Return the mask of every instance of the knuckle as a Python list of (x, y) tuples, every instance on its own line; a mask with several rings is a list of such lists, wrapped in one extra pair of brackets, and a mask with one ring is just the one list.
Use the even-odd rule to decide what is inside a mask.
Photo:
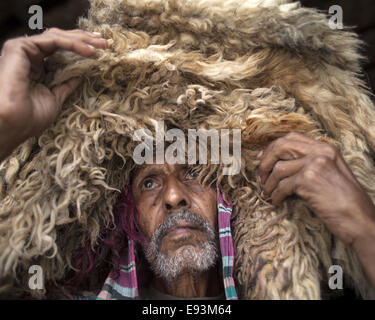
[(325, 144), (323, 150), (322, 150), (326, 156), (333, 160), (335, 160), (338, 154), (338, 151), (336, 147), (330, 144)]
[(318, 175), (316, 171), (317, 170), (315, 170), (311, 168), (308, 168), (304, 170), (301, 177), (303, 182), (308, 183), (314, 183), (312, 182), (316, 181)]
[(277, 171), (281, 171), (283, 170), (283, 166), (281, 161), (277, 161), (274, 167), (274, 170)]
[(3, 45), (3, 49), (13, 49), (19, 46), (20, 44), (21, 38), (12, 38), (14, 39), (9, 39), (5, 41)]
[(277, 174), (278, 170), (279, 172), (280, 165), (279, 161), (275, 161), (277, 162), (273, 165), (273, 167), (271, 171), (272, 174)]
[(320, 169), (327, 167), (331, 162), (331, 159), (326, 155), (322, 155), (315, 157), (312, 162), (312, 164), (315, 168)]
[(282, 174), (283, 170), (284, 172), (284, 167), (282, 163), (279, 161), (277, 161), (276, 164), (275, 163), (273, 170), (275, 175), (276, 173), (277, 177), (278, 175)]
[(90, 34), (90, 32), (88, 31), (77, 28), (75, 29), (73, 29), (72, 32), (77, 33)]
[(285, 137), (282, 137), (274, 141), (273, 146), (272, 144), (272, 149), (277, 150), (282, 148), (286, 145), (288, 141)]
[(285, 180), (281, 180), (278, 185), (275, 189), (275, 194), (282, 193), (285, 188), (286, 184)]
[(323, 166), (328, 164), (330, 162), (330, 158), (325, 155), (321, 155), (316, 157), (315, 157), (313, 161), (314, 164), (317, 165), (323, 165)]
[(56, 33), (60, 31), (61, 30), (55, 27), (53, 27), (48, 29), (43, 33), (49, 34), (54, 33)]

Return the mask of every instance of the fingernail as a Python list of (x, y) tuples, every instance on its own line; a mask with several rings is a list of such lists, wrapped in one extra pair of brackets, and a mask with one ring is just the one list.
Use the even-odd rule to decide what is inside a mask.
[(98, 32), (92, 32), (93, 34), (98, 36), (102, 36), (102, 34)]
[(264, 200), (264, 192), (262, 191), (260, 195), (262, 199), (263, 198)]
[(263, 153), (263, 150), (261, 150), (257, 155), (257, 157), (258, 159), (262, 157)]
[(95, 50), (97, 49), (93, 46), (89, 44), (88, 43), (88, 47), (93, 50)]

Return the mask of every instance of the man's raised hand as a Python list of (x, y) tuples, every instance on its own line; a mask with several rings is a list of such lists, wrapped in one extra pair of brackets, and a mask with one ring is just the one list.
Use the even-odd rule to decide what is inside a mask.
[(79, 30), (64, 31), (56, 28), (52, 28), (39, 35), (10, 39), (5, 42), (2, 49), (0, 59), (0, 161), (9, 155), (11, 151), (26, 139), (40, 133), (56, 119), (66, 98), (73, 92), (80, 82), (78, 78), (71, 79), (65, 83), (50, 90), (41, 83), (31, 86), (31, 80), (40, 80), (44, 71), (44, 59), (59, 49), (71, 51), (85, 57), (89, 57), (95, 54), (96, 49), (105, 49), (107, 45), (106, 40), (102, 38), (100, 34)]

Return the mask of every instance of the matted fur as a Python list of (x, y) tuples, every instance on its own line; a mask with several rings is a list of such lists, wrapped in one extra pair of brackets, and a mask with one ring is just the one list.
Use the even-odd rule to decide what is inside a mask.
[(322, 299), (321, 282), (327, 282), (328, 266), (338, 262), (364, 298), (372, 295), (355, 253), (330, 234), (302, 200), (292, 198), (277, 210), (259, 198), (259, 182), (256, 178), (256, 154), (270, 141), (290, 131), (297, 131), (336, 144), (365, 190), (375, 199), (375, 171), (373, 160), (375, 145), (375, 116), (374, 107), (360, 78), (360, 42), (354, 34), (345, 30), (330, 30), (326, 16), (312, 9), (300, 8), (299, 4), (286, 1), (200, 0), (92, 0), (88, 18), (80, 18), (79, 28), (100, 32), (110, 41), (109, 49), (98, 51), (96, 58), (83, 58), (71, 53), (55, 54), (53, 59), (62, 65), (49, 86), (61, 83), (74, 76), (83, 75), (84, 81), (64, 105), (63, 111), (54, 124), (39, 137), (27, 140), (6, 160), (0, 164), (0, 274), (3, 296), (30, 291), (31, 295), (40, 297), (45, 293), (28, 289), (28, 267), (32, 264), (41, 264), (47, 281), (61, 281), (72, 268), (72, 254), (89, 239), (93, 248), (99, 243), (100, 225), (109, 225), (113, 217), (112, 208), (120, 191), (128, 184), (130, 174), (135, 166), (132, 160), (134, 130), (146, 127), (153, 131), (155, 120), (166, 120), (166, 126), (184, 129), (215, 128), (243, 128), (242, 171), (237, 176), (222, 176), (219, 165), (201, 165), (199, 178), (204, 183), (213, 183), (220, 187), (224, 195), (232, 198), (235, 207), (232, 221), (235, 253), (235, 277), (240, 297), (246, 299)]

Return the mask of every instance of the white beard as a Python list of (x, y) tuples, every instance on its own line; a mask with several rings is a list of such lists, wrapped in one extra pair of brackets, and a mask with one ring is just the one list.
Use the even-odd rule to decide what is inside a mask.
[[(155, 274), (169, 282), (173, 281), (181, 274), (187, 271), (193, 273), (197, 273), (208, 270), (216, 264), (218, 257), (218, 247), (215, 232), (210, 225), (199, 216), (187, 211), (183, 211), (172, 215), (160, 225), (154, 233), (150, 242), (145, 250), (145, 256)], [(164, 231), (182, 220), (190, 222), (198, 225), (203, 228), (207, 235), (207, 241), (201, 242), (198, 248), (192, 245), (187, 245), (177, 251), (177, 255), (169, 256), (160, 252), (160, 244)]]

